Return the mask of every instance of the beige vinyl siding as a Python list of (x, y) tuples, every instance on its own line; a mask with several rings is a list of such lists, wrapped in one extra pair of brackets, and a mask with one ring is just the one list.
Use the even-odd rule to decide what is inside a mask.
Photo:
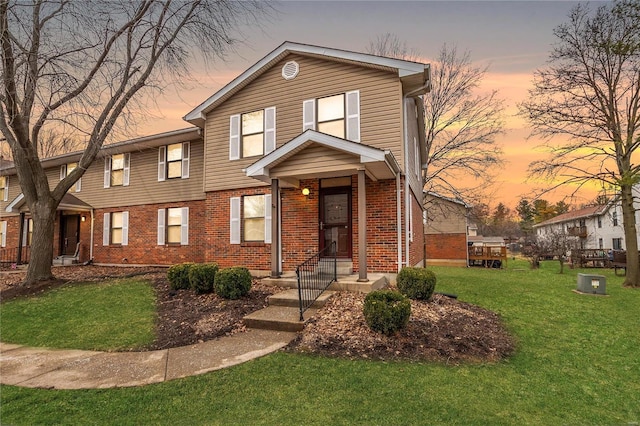
[(7, 201), (4, 201), (2, 197), (0, 197), (0, 217), (9, 217), (18, 213), (7, 213), (5, 210), (6, 208), (21, 192), (17, 175), (13, 174), (14, 175), (2, 175), (7, 177), (9, 181), (9, 189)]
[(154, 148), (131, 152), (129, 186), (116, 186), (104, 189), (104, 158), (98, 158), (83, 176), (82, 192), (73, 194), (95, 208), (141, 205), (174, 201), (200, 200), (206, 197), (202, 190), (203, 168), (203, 141), (191, 141), (190, 148), (190, 155), (189, 178), (185, 179), (177, 178), (158, 182), (158, 147)]
[(438, 234), (467, 233), (466, 208), (459, 204), (429, 195), (425, 195), (425, 208), (427, 212), (427, 224), (425, 227), (425, 234)]
[(345, 174), (349, 175), (360, 166), (359, 159), (350, 154), (328, 149), (325, 147), (317, 145), (311, 145), (280, 165), (272, 168), (273, 173), (282, 176), (319, 177), (326, 173), (332, 173), (337, 170), (351, 171)]
[[(94, 208), (103, 208), (140, 205), (178, 201), (202, 200), (206, 198), (202, 189), (203, 171), (203, 152), (204, 148), (202, 140), (190, 141), (190, 156), (189, 179), (168, 179), (158, 183), (158, 147), (130, 152), (130, 173), (129, 186), (119, 186), (104, 188), (104, 157), (98, 157), (85, 173), (82, 178), (82, 188), (80, 192), (74, 192), (73, 187), (70, 194), (90, 205)], [(60, 181), (60, 165), (46, 169), (50, 187), (53, 188)], [(20, 190), (14, 193), (15, 188), (10, 187), (10, 201), (19, 194)], [(17, 177), (12, 176), (12, 184)]]
[[(408, 138), (407, 143), (408, 147), (407, 152), (408, 165), (407, 176), (410, 188), (418, 200), (422, 200), (423, 187), (421, 179), (421, 171), (416, 169), (416, 164), (415, 157), (420, 155), (419, 151), (417, 151), (416, 142), (414, 142), (414, 138), (419, 142), (418, 129), (418, 120), (416, 116), (415, 104), (416, 100), (412, 99), (406, 99)], [(404, 162), (402, 166), (404, 167)]]
[[(204, 183), (205, 191), (260, 186), (260, 181), (246, 177), (243, 170), (261, 157), (243, 158), (239, 160), (229, 160), (229, 117), (233, 115), (276, 106), (276, 146), (280, 147), (303, 132), (302, 101), (354, 90), (360, 90), (360, 115), (361, 143), (382, 149), (390, 149), (402, 165), (402, 88), (396, 73), (298, 55), (290, 55), (275, 65), (208, 115), (205, 129), (207, 166)], [(298, 76), (291, 80), (284, 80), (281, 74), (282, 65), (291, 60), (297, 61), (301, 67)]]

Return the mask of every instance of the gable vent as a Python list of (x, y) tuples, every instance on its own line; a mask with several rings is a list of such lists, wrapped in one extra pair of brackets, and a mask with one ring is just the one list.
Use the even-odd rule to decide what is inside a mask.
[(294, 78), (298, 75), (299, 70), (299, 66), (297, 62), (293, 61), (289, 61), (283, 66), (282, 71), (282, 75), (285, 80), (290, 80)]

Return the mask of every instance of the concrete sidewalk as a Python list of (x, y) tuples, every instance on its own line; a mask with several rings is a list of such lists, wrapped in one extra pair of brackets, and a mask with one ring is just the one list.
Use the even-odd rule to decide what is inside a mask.
[(297, 333), (255, 329), (248, 329), (248, 331), (210, 341), (189, 346), (146, 352), (105, 352), (74, 350), (63, 350), (27, 347), (0, 342), (0, 384), (39, 388), (66, 389), (82, 389), (138, 386), (155, 383), (201, 374), (239, 364), (273, 352), (285, 346), (296, 337)]

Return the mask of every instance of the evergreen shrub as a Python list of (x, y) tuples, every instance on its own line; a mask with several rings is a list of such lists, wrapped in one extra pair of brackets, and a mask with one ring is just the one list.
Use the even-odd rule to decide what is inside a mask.
[(403, 328), (408, 324), (411, 312), (411, 304), (408, 298), (396, 291), (388, 290), (378, 290), (369, 293), (365, 298), (363, 312), (367, 323), (370, 328), (375, 331), (387, 335), (391, 335)]
[(219, 270), (214, 283), (214, 290), (217, 295), (226, 299), (238, 299), (248, 294), (250, 290), (252, 282), (252, 278), (248, 269), (244, 267), (232, 267)]

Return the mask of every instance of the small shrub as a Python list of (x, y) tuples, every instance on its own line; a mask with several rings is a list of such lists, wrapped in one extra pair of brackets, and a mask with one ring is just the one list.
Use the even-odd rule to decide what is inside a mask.
[(196, 264), (191, 266), (188, 272), (190, 287), (198, 294), (213, 292), (216, 274), (218, 271), (218, 265), (214, 263), (205, 263), (203, 264)]
[(216, 294), (226, 299), (238, 299), (248, 294), (252, 283), (252, 278), (248, 269), (244, 267), (232, 267), (219, 270), (214, 283), (214, 289)]
[(370, 328), (375, 331), (387, 335), (391, 335), (406, 326), (409, 320), (411, 312), (411, 303), (405, 296), (396, 291), (388, 290), (378, 290), (370, 293), (365, 297), (363, 312), (367, 323)]
[(411, 299), (418, 300), (428, 300), (432, 295), (434, 291), (436, 283), (436, 275), (431, 271), (423, 268), (405, 267), (402, 268), (397, 277), (397, 287), (400, 292)]
[(171, 289), (176, 290), (182, 289), (186, 289), (190, 288), (189, 275), (189, 270), (195, 263), (188, 262), (171, 266), (167, 273), (167, 278), (169, 281)]

